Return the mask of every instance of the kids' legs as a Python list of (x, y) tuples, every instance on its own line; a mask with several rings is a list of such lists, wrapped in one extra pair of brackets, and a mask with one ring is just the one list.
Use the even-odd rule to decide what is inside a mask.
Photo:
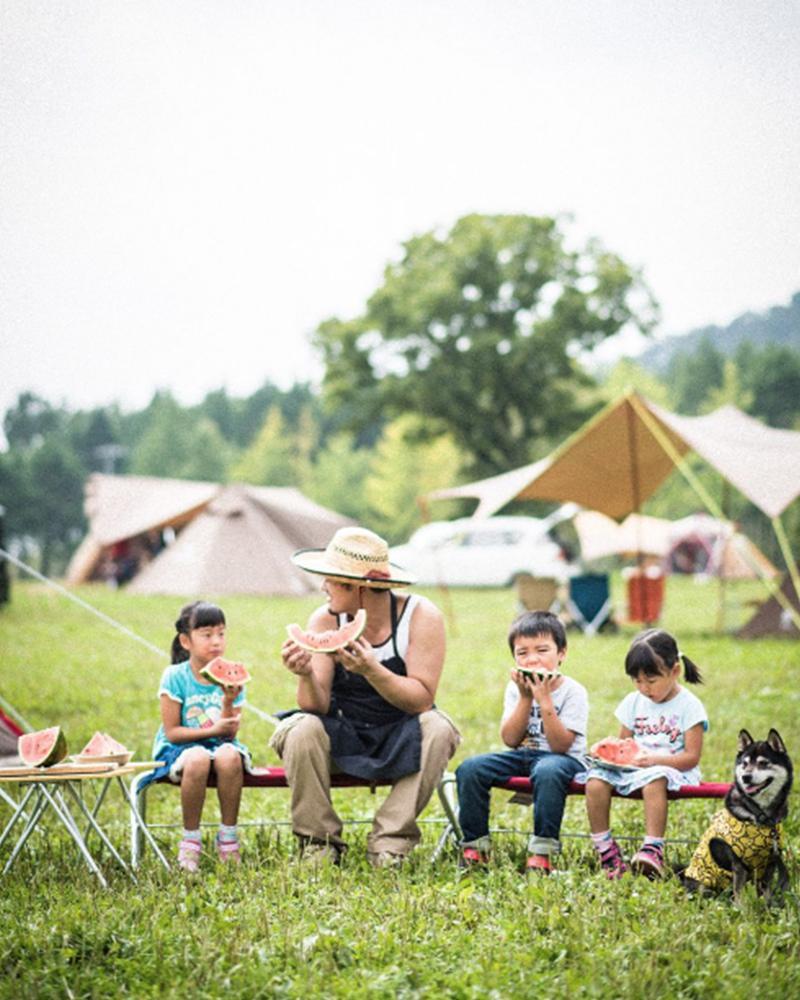
[(529, 751), (511, 750), (478, 755), (467, 759), (456, 769), (459, 807), (459, 821), (463, 836), (463, 844), (484, 850), (488, 847), (490, 799), (492, 786), (511, 777), (527, 775), (531, 755)]
[[(641, 787), (644, 807), (646, 836), (663, 838), (666, 830), (668, 804), (666, 779), (659, 778)], [(609, 830), (610, 806), (613, 786), (598, 778), (590, 778), (586, 784), (586, 802), (590, 828), (593, 833), (601, 833)]]
[(217, 778), (217, 789), (220, 807), (221, 822), (225, 825), (232, 826), (236, 825), (239, 811), (243, 781), (243, 765), (241, 755), (237, 749), (230, 745), (223, 745), (216, 750), (213, 765)]
[(668, 806), (666, 778), (660, 778), (649, 783), (642, 788), (642, 794), (644, 805), (646, 836), (663, 839), (666, 831)]
[(599, 778), (590, 778), (586, 784), (585, 792), (587, 811), (591, 833), (602, 833), (609, 830), (610, 820), (610, 805), (612, 793), (612, 786)]
[(559, 848), (558, 842), (568, 788), (571, 781), (583, 768), (582, 763), (575, 758), (564, 754), (544, 753), (535, 758), (530, 769), (530, 776), (533, 783), (533, 811), (534, 833), (529, 843), (529, 850), (536, 854), (554, 854)]
[(183, 822), (184, 828), (188, 830), (198, 830), (205, 798), (208, 778), (211, 765), (211, 758), (205, 750), (197, 748), (185, 752), (182, 758), (182, 766), (180, 785)]

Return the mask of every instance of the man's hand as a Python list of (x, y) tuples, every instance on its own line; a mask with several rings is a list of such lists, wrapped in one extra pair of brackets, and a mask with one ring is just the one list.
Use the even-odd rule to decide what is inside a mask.
[(303, 649), (291, 640), (287, 638), (283, 643), (281, 649), (281, 654), (283, 662), (287, 669), (297, 676), (306, 676), (312, 674), (311, 659), (312, 654), (308, 651)]

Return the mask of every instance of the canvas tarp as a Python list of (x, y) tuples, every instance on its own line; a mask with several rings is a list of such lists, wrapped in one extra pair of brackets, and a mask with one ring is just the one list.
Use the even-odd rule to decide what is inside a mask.
[(702, 417), (684, 417), (673, 414), (631, 392), (605, 408), (548, 457), (523, 468), (461, 486), (438, 490), (428, 495), (428, 499), (475, 498), (479, 504), (473, 516), (488, 517), (513, 500), (535, 499), (574, 502), (619, 520), (635, 510), (658, 489), (675, 467), (676, 459), (693, 450), (716, 469), (747, 498), (770, 517), (778, 516), (800, 493), (800, 432), (769, 428), (730, 405)]
[[(696, 479), (684, 459), (693, 450), (770, 518), (796, 588), (800, 589), (797, 567), (779, 516), (800, 494), (800, 432), (769, 428), (730, 405), (703, 416), (685, 417), (673, 414), (631, 391), (602, 410), (551, 455), (531, 465), (484, 480), (431, 493), (427, 499), (475, 498), (479, 504), (473, 516), (488, 517), (513, 500), (571, 501), (618, 520), (635, 511), (658, 489), (675, 467), (679, 467), (712, 515), (722, 518), (719, 506)], [(766, 587), (798, 624), (800, 617), (768, 576), (763, 577)]]
[(90, 520), (89, 534), (70, 567), (69, 582), (88, 580), (110, 545), (170, 526), (179, 530), (176, 540), (162, 549), (133, 579), (128, 588), (132, 593), (195, 594), (221, 595), (233, 593), (301, 595), (318, 589), (318, 581), (295, 567), (289, 557), (298, 548), (324, 546), (337, 529), (350, 520), (311, 501), (295, 488), (196, 483), (140, 477), (96, 475), (87, 483), (87, 510)]

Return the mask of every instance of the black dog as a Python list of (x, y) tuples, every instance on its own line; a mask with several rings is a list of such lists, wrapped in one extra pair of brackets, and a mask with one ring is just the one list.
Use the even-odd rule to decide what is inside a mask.
[(744, 884), (753, 879), (758, 892), (768, 901), (788, 887), (788, 875), (781, 853), (781, 821), (786, 817), (788, 795), (792, 784), (793, 768), (784, 744), (776, 729), (770, 729), (767, 741), (754, 741), (746, 730), (740, 730), (733, 785), (725, 798), (725, 807), (714, 816), (681, 879), (688, 889), (719, 890), (732, 885), (734, 898), (738, 898)]

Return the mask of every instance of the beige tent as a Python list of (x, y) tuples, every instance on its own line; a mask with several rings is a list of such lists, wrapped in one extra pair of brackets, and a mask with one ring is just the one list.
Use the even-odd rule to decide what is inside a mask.
[[(706, 556), (702, 570), (708, 574), (726, 579), (751, 579), (758, 575), (777, 576), (778, 570), (746, 535), (738, 531), (732, 523), (701, 514), (676, 521), (632, 513), (620, 524), (607, 516), (596, 511), (579, 511), (574, 520), (583, 559), (588, 562), (610, 556), (643, 556), (669, 563), (670, 555), (687, 539), (698, 539), (702, 543)], [(761, 568), (759, 573), (753, 568), (757, 565)]]
[[(747, 498), (770, 517), (791, 573), (796, 577), (797, 571), (779, 516), (800, 493), (800, 433), (768, 427), (729, 405), (704, 416), (688, 417), (674, 415), (631, 391), (606, 407), (548, 457), (525, 467), (480, 481), (431, 493), (427, 499), (475, 498), (479, 501), (475, 516), (486, 517), (513, 500), (537, 499), (574, 502), (617, 519), (640, 510), (642, 503), (655, 492), (676, 465), (687, 478), (712, 516), (724, 519), (718, 504), (694, 477), (683, 457), (691, 451), (696, 452)], [(783, 603), (786, 599), (768, 579), (767, 588)]]
[(650, 557), (663, 558), (669, 552), (672, 521), (638, 514), (630, 514), (622, 524), (597, 511), (584, 510), (575, 515), (574, 523), (580, 544), (581, 555), (584, 561), (589, 562), (611, 556), (622, 556), (640, 554)]
[(140, 477), (93, 475), (86, 486), (86, 509), (90, 524), (89, 534), (74, 556), (68, 572), (68, 583), (79, 583), (93, 578), (119, 543), (138, 543), (168, 527), (177, 532), (177, 538), (145, 563), (129, 584), (130, 593), (197, 594), (220, 595), (233, 593), (300, 595), (318, 590), (318, 583), (290, 563), (290, 554), (298, 548), (324, 546), (338, 527), (350, 523), (346, 518), (316, 504), (294, 488), (239, 485), (222, 487), (218, 484)]

